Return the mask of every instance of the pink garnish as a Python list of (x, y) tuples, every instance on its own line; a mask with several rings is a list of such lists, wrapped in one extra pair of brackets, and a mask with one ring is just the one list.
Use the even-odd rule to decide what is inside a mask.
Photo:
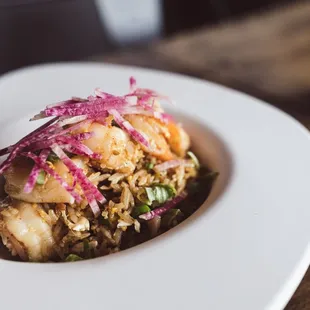
[(137, 83), (135, 78), (131, 76), (130, 79), (130, 88), (131, 92), (134, 92), (135, 91), (137, 87)]
[(182, 192), (182, 193), (171, 200), (167, 202), (161, 207), (155, 209), (149, 212), (143, 214), (138, 217), (145, 220), (150, 220), (154, 218), (155, 216), (159, 216), (176, 206), (176, 205), (182, 201), (187, 197), (187, 193), (186, 192)]
[(30, 152), (26, 153), (21, 153), (22, 156), (25, 156), (31, 158), (35, 163), (37, 165), (46, 172), (51, 175), (54, 179), (58, 181), (62, 187), (64, 187), (73, 198), (74, 200), (78, 202), (78, 203), (82, 201), (80, 195), (75, 192), (74, 188), (69, 185), (68, 184), (68, 183), (63, 180), (60, 175), (59, 175), (51, 168), (39, 157)]
[[(26, 193), (31, 193), (36, 184), (37, 178), (41, 170), (41, 168), (37, 165), (35, 164), (29, 176), (26, 185), (25, 183), (24, 192)], [(45, 162), (50, 152), (50, 150), (48, 149), (43, 149), (43, 150), (40, 155), (40, 159), (44, 162)]]
[[(115, 122), (136, 141), (141, 144), (150, 149), (149, 143), (146, 137), (135, 129), (124, 117), (124, 115), (133, 114), (139, 114), (153, 117), (164, 123), (168, 123), (171, 119), (170, 115), (165, 114), (158, 110), (154, 103), (156, 99), (167, 99), (167, 97), (163, 96), (152, 90), (137, 88), (136, 80), (132, 76), (130, 79), (130, 93), (123, 96), (116, 96), (105, 92), (97, 88), (94, 95), (89, 96), (85, 99), (75, 97), (55, 104), (49, 105), (42, 111), (30, 120), (36, 120), (52, 116), (56, 116), (37, 129), (27, 135), (15, 144), (0, 150), (0, 156), (9, 154), (7, 159), (0, 166), (0, 175), (9, 168), (17, 156), (27, 156), (31, 158), (35, 161), (35, 165), (30, 174), (24, 189), (26, 193), (30, 193), (34, 188), (40, 170), (42, 169), (59, 181), (75, 200), (81, 201), (81, 197), (74, 191), (73, 187), (68, 185), (58, 174), (45, 163), (48, 155), (51, 149), (57, 151), (57, 155), (69, 169), (73, 176), (76, 183), (79, 183), (84, 192), (86, 198), (95, 214), (100, 211), (97, 201), (104, 203), (105, 199), (98, 190), (64, 152), (65, 151), (78, 155), (82, 155), (97, 160), (101, 159), (101, 155), (95, 153), (82, 142), (90, 138), (95, 134), (91, 132), (76, 133), (80, 128), (87, 129), (92, 122), (99, 122), (106, 125), (105, 121), (109, 115), (113, 116)], [(32, 153), (36, 151), (40, 151), (40, 157)], [(159, 170), (164, 168), (159, 166)]]
[(117, 110), (113, 109), (112, 109), (108, 112), (112, 115), (113, 115), (115, 121), (120, 127), (131, 135), (133, 139), (142, 144), (148, 148), (149, 148), (149, 143), (144, 136), (135, 129), (134, 128), (130, 123), (123, 118)]
[(94, 133), (92, 132), (87, 132), (83, 133), (77, 134), (73, 136), (76, 140), (81, 141), (81, 140), (85, 140), (89, 139), (94, 136)]
[(58, 144), (60, 141), (60, 144), (69, 145), (73, 147), (73, 148), (93, 159), (95, 159), (99, 160), (101, 157), (101, 155), (95, 153), (86, 146), (79, 141), (78, 141), (71, 136), (60, 136), (56, 138)]
[(189, 161), (180, 159), (176, 159), (178, 160), (172, 160), (164, 162), (155, 166), (154, 169), (158, 171), (159, 172), (163, 171), (183, 165), (186, 167), (192, 167), (193, 165), (193, 163)]
[(74, 163), (63, 151), (57, 144), (52, 147), (53, 152), (60, 158), (70, 171), (72, 175), (76, 181), (81, 187), (84, 193), (86, 198), (90, 205), (95, 216), (98, 216), (100, 212), (100, 208), (96, 202), (97, 199), (100, 203), (104, 203), (107, 201), (94, 184), (92, 184), (84, 173), (82, 169), (78, 168)]

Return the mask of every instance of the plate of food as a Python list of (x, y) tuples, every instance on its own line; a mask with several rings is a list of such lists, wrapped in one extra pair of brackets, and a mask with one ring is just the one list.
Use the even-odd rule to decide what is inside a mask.
[(283, 309), (304, 275), (310, 260), (309, 240), (310, 196), (310, 143), (308, 131), (294, 119), (273, 107), (254, 98), (212, 83), (184, 76), (140, 68), (90, 63), (64, 63), (34, 66), (9, 73), (0, 78), (1, 115), (0, 152), (1, 197), (0, 210), (0, 259), (2, 307), (10, 309), (81, 309), (101, 306), (116, 309), (186, 309), (190, 307), (209, 309)]

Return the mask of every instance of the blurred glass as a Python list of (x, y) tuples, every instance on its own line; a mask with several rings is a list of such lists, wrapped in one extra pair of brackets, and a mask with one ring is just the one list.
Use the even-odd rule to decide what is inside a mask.
[(160, 37), (163, 28), (161, 0), (132, 0), (128, 1), (120, 0), (95, 0), (103, 24), (110, 38), (115, 42), (122, 45), (125, 44), (146, 42), (154, 39)]

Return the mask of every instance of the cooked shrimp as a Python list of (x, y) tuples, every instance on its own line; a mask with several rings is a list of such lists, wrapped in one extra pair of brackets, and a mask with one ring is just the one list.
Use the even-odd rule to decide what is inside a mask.
[(144, 151), (148, 152), (152, 155), (164, 161), (168, 160), (173, 159), (174, 156), (172, 152), (176, 154), (177, 156), (184, 157), (190, 145), (190, 139), (188, 135), (179, 124), (177, 124), (171, 121), (167, 125), (162, 123), (158, 120), (152, 117), (137, 115), (130, 115), (125, 118), (132, 124), (132, 126), (136, 129), (141, 133), (147, 136), (151, 145), (151, 150), (144, 147)]
[(152, 117), (140, 115), (127, 115), (126, 118), (136, 130), (147, 137), (150, 144), (150, 148), (142, 146), (143, 150), (160, 159), (165, 161), (170, 160), (174, 158), (174, 156), (170, 149), (169, 145), (167, 141), (170, 137), (170, 133), (168, 127), (162, 123), (158, 120)]
[[(73, 203), (74, 201), (73, 197), (59, 184), (59, 182), (49, 175), (46, 176), (46, 180), (44, 184), (35, 186), (31, 193), (24, 193), (24, 187), (27, 181), (31, 170), (33, 166), (32, 160), (24, 157), (20, 157), (14, 161), (10, 168), (4, 174), (6, 180), (5, 189), (6, 193), (12, 198), (32, 203)], [(73, 183), (73, 177), (63, 162), (59, 160), (53, 166), (54, 170), (71, 186)], [(85, 161), (82, 157), (77, 156), (71, 159), (77, 166), (83, 170), (86, 175), (88, 167)]]
[(94, 136), (89, 139), (82, 142), (94, 152), (98, 153), (102, 156), (100, 162), (101, 168), (113, 169), (119, 172), (126, 173), (131, 173), (135, 170), (136, 163), (140, 160), (143, 155), (139, 145), (131, 140), (127, 133), (115, 126), (105, 126), (94, 121), (88, 128), (83, 128), (84, 131), (94, 132)]
[(173, 152), (177, 154), (178, 156), (183, 157), (187, 154), (186, 153), (190, 146), (190, 139), (188, 135), (180, 125), (173, 122), (169, 122), (168, 127), (168, 131), (169, 129), (170, 136), (168, 139), (168, 141)]
[(51, 226), (45, 222), (36, 210), (36, 205), (31, 204), (19, 201), (14, 201), (12, 205), (4, 210), (0, 213), (0, 234), (3, 242), (8, 248), (14, 256), (17, 255), (22, 259), (32, 261), (46, 261), (54, 256), (54, 252), (53, 248), (55, 243), (52, 233)]

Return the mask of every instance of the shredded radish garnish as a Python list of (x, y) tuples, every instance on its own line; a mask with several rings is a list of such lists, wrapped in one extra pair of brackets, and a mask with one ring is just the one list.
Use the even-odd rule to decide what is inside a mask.
[[(167, 100), (168, 98), (148, 89), (137, 88), (136, 80), (130, 76), (130, 93), (123, 96), (116, 96), (103, 91), (99, 88), (95, 89), (94, 95), (88, 96), (87, 99), (73, 97), (67, 100), (47, 106), (43, 111), (33, 117), (31, 120), (36, 120), (54, 116), (53, 118), (32, 132), (27, 135), (15, 144), (0, 150), (0, 157), (8, 154), (8, 158), (0, 165), (0, 174), (3, 174), (11, 165), (14, 160), (20, 156), (26, 156), (32, 159), (35, 163), (24, 188), (25, 193), (30, 193), (36, 185), (36, 180), (41, 169), (56, 179), (70, 194), (75, 201), (79, 202), (83, 199), (75, 191), (73, 187), (68, 185), (55, 171), (46, 164), (46, 160), (51, 150), (59, 157), (68, 168), (72, 175), (76, 183), (80, 185), (89, 204), (95, 215), (98, 215), (100, 211), (97, 201), (101, 203), (106, 203), (105, 199), (98, 189), (89, 181), (87, 177), (74, 163), (65, 152), (69, 152), (73, 154), (86, 156), (94, 160), (101, 160), (101, 155), (95, 153), (84, 144), (83, 141), (91, 138), (94, 134), (93, 132), (87, 132), (75, 133), (82, 128), (88, 128), (92, 122), (98, 122), (105, 125), (111, 125), (112, 119), (137, 142), (150, 149), (150, 145), (148, 139), (131, 125), (123, 116), (130, 114), (138, 114), (145, 115), (156, 118), (163, 123), (167, 123), (171, 121), (171, 116), (160, 111), (154, 104), (155, 100)], [(169, 164), (165, 163), (157, 166), (159, 170), (163, 169), (168, 169)], [(33, 153), (39, 151), (39, 156)]]
[[(37, 165), (35, 164), (29, 176), (26, 185), (25, 183), (24, 192), (26, 193), (31, 193), (36, 184), (37, 178), (41, 170), (41, 168)], [(50, 152), (50, 150), (48, 149), (43, 149), (40, 155), (40, 159), (44, 162), (45, 162)]]
[(31, 158), (35, 163), (37, 165), (42, 169), (49, 174), (56, 180), (60, 183), (60, 185), (64, 187), (73, 198), (72, 204), (73, 203), (75, 199), (76, 202), (81, 202), (82, 200), (79, 194), (76, 193), (73, 187), (72, 187), (66, 182), (51, 168), (39, 157), (35, 155), (30, 152), (26, 153), (21, 153), (22, 156), (25, 156)]
[(53, 152), (60, 158), (67, 167), (71, 173), (75, 180), (82, 188), (86, 198), (90, 205), (95, 216), (98, 216), (100, 212), (100, 208), (96, 202), (97, 199), (100, 203), (104, 203), (107, 201), (104, 197), (100, 192), (95, 185), (92, 184), (84, 173), (82, 169), (78, 168), (74, 163), (64, 152), (57, 144), (52, 147)]
[(130, 123), (123, 118), (117, 110), (113, 109), (112, 109), (108, 111), (110, 112), (109, 113), (113, 115), (115, 121), (120, 127), (131, 135), (133, 139), (142, 144), (148, 148), (149, 148), (149, 143), (143, 135), (136, 130), (134, 128)]
[(137, 83), (135, 78), (131, 76), (130, 79), (130, 88), (131, 92), (134, 92), (135, 91), (137, 87)]

